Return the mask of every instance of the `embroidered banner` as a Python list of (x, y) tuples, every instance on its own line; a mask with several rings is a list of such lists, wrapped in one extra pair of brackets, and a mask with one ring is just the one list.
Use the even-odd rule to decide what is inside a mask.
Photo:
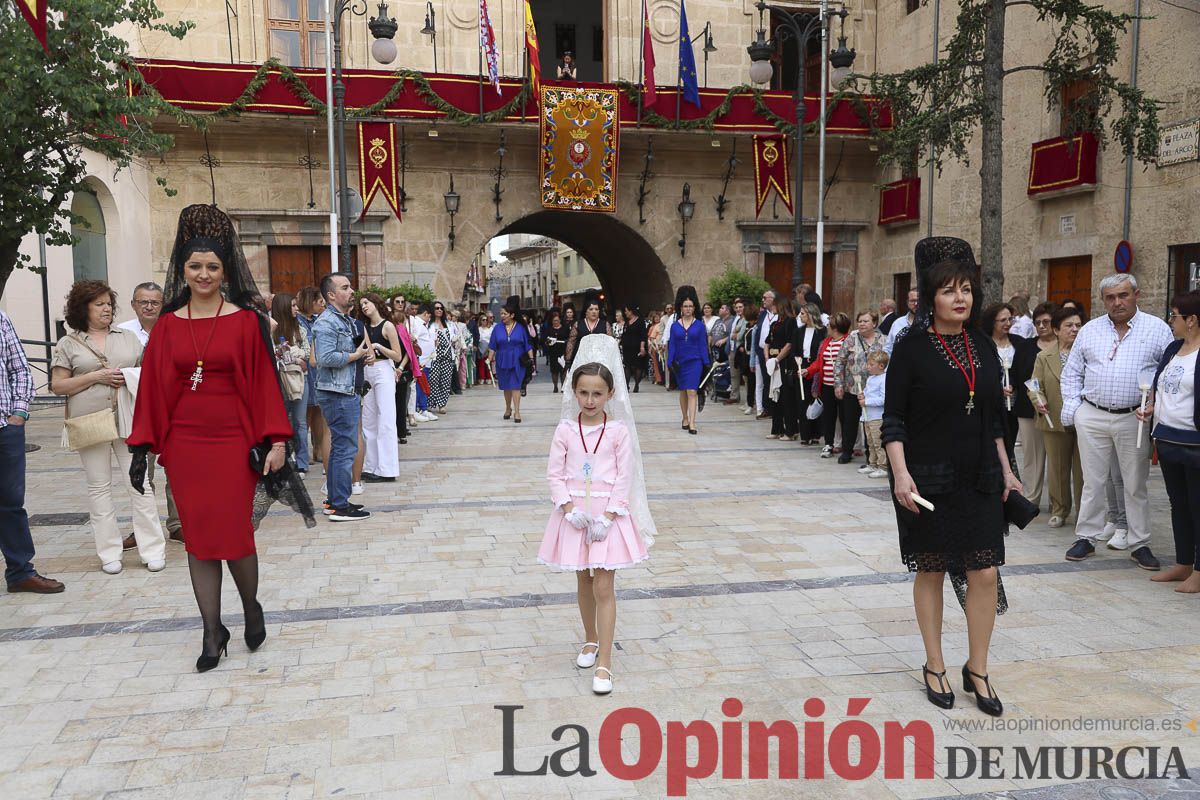
[(615, 212), (617, 175), (619, 159), (619, 90), (613, 89), (544, 87), (541, 94), (540, 123), (541, 164), (541, 197), (543, 207), (552, 209)]
[(360, 193), (363, 203), (363, 211), (360, 219), (365, 215), (376, 193), (381, 193), (386, 199), (398, 219), (402, 219), (398, 199), (396, 144), (393, 124), (384, 122), (365, 122), (359, 124), (359, 159)]
[(788, 174), (789, 158), (788, 138), (782, 135), (755, 135), (753, 139), (756, 209), (757, 218), (772, 187), (773, 187), (789, 211), (792, 212), (791, 185)]

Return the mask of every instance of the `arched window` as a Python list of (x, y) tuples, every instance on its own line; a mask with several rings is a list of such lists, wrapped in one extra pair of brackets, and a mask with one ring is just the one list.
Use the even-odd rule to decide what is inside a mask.
[(107, 281), (106, 231), (104, 217), (97, 197), (90, 192), (82, 191), (75, 193), (72, 203), (72, 213), (83, 220), (72, 224), (72, 235), (78, 239), (73, 248), (73, 259), (74, 277), (76, 281), (89, 279)]

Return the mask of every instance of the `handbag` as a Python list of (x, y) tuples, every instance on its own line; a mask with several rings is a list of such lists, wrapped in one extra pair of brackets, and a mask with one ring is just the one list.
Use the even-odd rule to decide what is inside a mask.
[[(74, 417), (67, 416), (67, 409), (64, 405), (64, 431), (63, 440), (68, 449), (76, 451), (96, 445), (113, 441), (121, 437), (117, 428), (114, 397), (113, 407)], [(98, 360), (104, 369), (108, 368), (107, 358), (97, 351), (80, 338), (73, 335), (72, 338), (91, 352)]]
[(808, 420), (813, 421), (818, 420), (822, 416), (824, 408), (822, 400), (818, 397), (815, 397), (806, 410), (806, 416)]
[(1039, 508), (1018, 492), (1010, 491), (1007, 499), (1004, 503), (1004, 513), (1005, 521), (1023, 530), (1040, 512)]

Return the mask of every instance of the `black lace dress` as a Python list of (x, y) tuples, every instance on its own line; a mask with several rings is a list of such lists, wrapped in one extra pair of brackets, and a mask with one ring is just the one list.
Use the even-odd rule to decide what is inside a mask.
[[(994, 343), (977, 332), (970, 333), (969, 351), (963, 334), (939, 337), (926, 330), (912, 330), (897, 341), (888, 367), (882, 434), (882, 443), (901, 442), (904, 446), (906, 464), (920, 495), (936, 506), (933, 512), (923, 509), (916, 515), (895, 502), (902, 559), (911, 572), (949, 572), (961, 601), (967, 571), (999, 566), (1005, 562), (1004, 480), (995, 440), (1005, 436), (1002, 376)], [(975, 373), (974, 408), (968, 413), (969, 390), (959, 363), (970, 373), (973, 362)], [(1001, 594), (1000, 609), (1006, 605)]]

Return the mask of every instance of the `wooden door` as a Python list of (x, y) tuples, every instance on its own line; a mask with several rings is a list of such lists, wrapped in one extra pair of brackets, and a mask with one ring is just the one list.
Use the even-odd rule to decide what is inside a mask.
[(833, 275), (834, 269), (832, 253), (824, 253), (822, 285), (818, 287), (816, 283), (816, 253), (804, 253), (803, 257), (802, 272), (803, 282), (812, 285), (821, 297), (822, 311), (829, 313), (833, 302)]
[[(270, 277), (270, 292), (275, 293), (285, 292), (295, 295), (304, 287), (317, 286), (321, 278), (330, 272), (331, 256), (329, 246), (268, 246), (268, 254)], [(359, 287), (357, 265), (357, 248), (351, 248), (351, 263), (354, 270), (355, 288)]]
[(268, 251), (270, 278), (270, 292), (275, 293), (287, 292), (294, 295), (301, 289), (307, 286), (315, 285), (316, 280), (312, 247), (304, 246), (269, 246)]
[(1092, 294), (1092, 262), (1090, 255), (1047, 260), (1047, 301), (1059, 303), (1070, 298), (1080, 303), (1089, 317)]
[(898, 310), (901, 310), (907, 313), (907, 298), (912, 286), (912, 274), (908, 272), (894, 273), (893, 278), (893, 292), (892, 297), (896, 301)]
[(791, 295), (792, 287), (793, 257), (791, 253), (769, 253), (764, 255), (764, 278), (775, 292), (778, 297), (786, 297)]

